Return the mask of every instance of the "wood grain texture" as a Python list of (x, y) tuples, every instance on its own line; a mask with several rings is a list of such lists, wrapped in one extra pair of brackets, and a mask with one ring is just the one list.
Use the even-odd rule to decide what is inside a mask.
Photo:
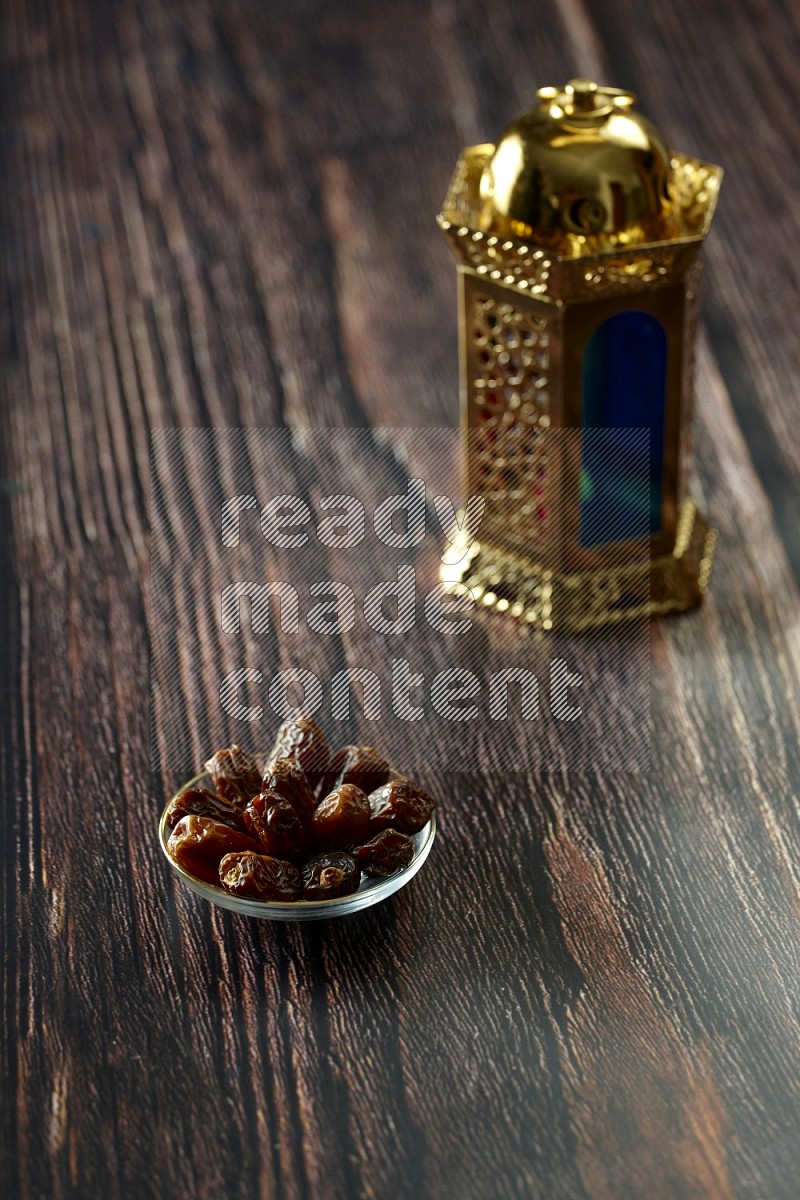
[[(626, 0), (551, 0), (300, 3), (8, 0), (2, 43), (2, 560), (2, 822), (2, 1194), (25, 1200), (62, 1197), (473, 1198), (796, 1198), (800, 1088), (797, 994), (800, 899), (796, 374), (797, 124), (793, 107), (800, 14), (781, 0), (634, 6)], [(168, 879), (153, 835), (167, 765), (151, 777), (148, 693), (150, 430), (172, 426), (447, 425), (456, 418), (454, 268), (433, 221), (460, 145), (492, 137), (540, 84), (563, 81), (579, 70), (634, 89), (673, 143), (722, 163), (728, 172), (709, 251), (698, 387), (698, 478), (721, 539), (711, 594), (700, 613), (651, 626), (653, 768), (646, 778), (547, 775), (499, 782), (479, 760), (452, 782), (431, 864), (393, 901), (340, 924), (278, 929), (207, 909)], [(183, 676), (186, 743), (204, 751), (204, 704), (218, 680), (222, 651), (210, 628)], [(189, 571), (175, 580), (174, 604), (191, 608), (199, 585)]]

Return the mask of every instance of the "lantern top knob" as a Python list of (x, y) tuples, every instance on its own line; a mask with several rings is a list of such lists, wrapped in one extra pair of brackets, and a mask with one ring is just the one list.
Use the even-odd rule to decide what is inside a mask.
[(636, 97), (628, 91), (602, 86), (589, 79), (574, 78), (562, 88), (539, 88), (535, 105), (515, 118), (502, 134), (480, 179), (481, 227), (484, 231), (527, 238), (552, 247), (560, 254), (580, 255), (610, 246), (657, 240), (671, 236), (674, 216), (670, 187), (670, 153), (657, 129), (635, 109)]

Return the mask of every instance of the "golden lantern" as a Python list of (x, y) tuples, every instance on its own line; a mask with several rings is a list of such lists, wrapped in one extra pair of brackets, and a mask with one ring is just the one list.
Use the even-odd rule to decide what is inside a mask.
[(700, 251), (711, 222), (722, 176), (721, 168), (669, 150), (656, 129), (634, 109), (634, 95), (577, 78), (562, 89), (541, 88), (537, 104), (512, 122), (497, 143), (467, 147), (460, 158), (438, 221), (458, 256), (462, 420), (466, 491), (487, 501), (477, 538), (456, 566), (441, 569), (445, 587), (466, 584), (481, 603), (545, 629), (577, 630), (637, 616), (687, 609), (700, 602), (708, 585), (715, 537), (688, 493)]

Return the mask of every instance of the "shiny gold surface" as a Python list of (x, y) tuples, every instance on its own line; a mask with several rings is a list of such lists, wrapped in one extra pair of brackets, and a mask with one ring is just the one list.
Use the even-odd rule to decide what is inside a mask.
[(558, 303), (612, 292), (635, 291), (642, 287), (656, 287), (668, 279), (682, 276), (694, 260), (711, 225), (723, 173), (719, 167), (673, 151), (671, 161), (674, 201), (672, 235), (664, 240), (593, 248), (586, 244), (581, 257), (573, 257), (568, 248), (563, 252), (514, 235), (504, 236), (487, 233), (480, 228), (481, 215), (480, 180), (495, 148), (490, 143), (465, 148), (457, 164), (438, 221), (460, 261), (476, 270), (479, 275), (534, 296)]
[(485, 497), (482, 538), (521, 556), (572, 571), (604, 568), (619, 561), (639, 562), (671, 552), (676, 538), (677, 509), (688, 493), (688, 476), (681, 468), (691, 449), (681, 436), (691, 417), (693, 350), (696, 331), (696, 308), (684, 279), (670, 279), (658, 287), (637, 290), (634, 307), (657, 318), (667, 334), (666, 416), (663, 461), (661, 530), (649, 539), (583, 548), (579, 537), (583, 356), (591, 333), (608, 318), (631, 307), (630, 294), (599, 291), (595, 299), (557, 305), (484, 278), (469, 267), (459, 267), (460, 348), (463, 475), (466, 494)]
[(535, 106), (517, 117), (504, 131), (482, 173), (479, 184), (480, 206), (479, 229), (486, 233), (530, 239), (571, 257), (604, 247), (636, 244), (669, 236), (675, 232), (674, 205), (670, 190), (670, 153), (656, 128), (634, 108), (635, 98), (631, 93), (600, 86), (590, 80), (574, 79), (562, 89), (540, 88)]
[(574, 572), (560, 571), (490, 543), (473, 543), (458, 566), (441, 566), (440, 577), (444, 590), (452, 591), (465, 584), (480, 607), (509, 615), (538, 629), (578, 632), (638, 617), (656, 616), (690, 609), (700, 604), (707, 590), (712, 569), (716, 535), (688, 498), (680, 511), (677, 538), (673, 552), (639, 563), (619, 563), (597, 570)]
[[(582, 629), (635, 616), (682, 610), (700, 602), (708, 584), (715, 538), (689, 496), (699, 254), (712, 220), (723, 172), (719, 167), (667, 149), (656, 130), (634, 110), (632, 95), (574, 80), (562, 90), (541, 89), (537, 108), (515, 120), (497, 143), (466, 147), (459, 159), (438, 222), (458, 256), (461, 399), (465, 493), (486, 498), (480, 543), (465, 569), (442, 573), (443, 583), (467, 582), (480, 604), (544, 628)], [(614, 313), (633, 309), (649, 312), (663, 325), (667, 339), (667, 400), (660, 532), (649, 539), (582, 548), (579, 535), (583, 354), (593, 331)]]

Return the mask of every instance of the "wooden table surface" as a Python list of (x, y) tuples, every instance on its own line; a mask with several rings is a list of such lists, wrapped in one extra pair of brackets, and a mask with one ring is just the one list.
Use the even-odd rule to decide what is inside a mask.
[[(800, 1194), (798, 695), (800, 524), (797, 420), (800, 143), (797, 107), (800, 13), (796, 0), (596, 0), (399, 0), (294, 0), (8, 0), (3, 28), (2, 247), (3, 296), (2, 549), (2, 1195), (12, 1197), (470, 1198), (787, 1197)], [(150, 429), (183, 426), (453, 425), (457, 411), (454, 264), (433, 220), (461, 145), (492, 139), (539, 87), (579, 73), (631, 88), (674, 145), (726, 167), (721, 204), (707, 247), (697, 421), (698, 482), (721, 537), (710, 596), (702, 611), (650, 627), (652, 767), (648, 775), (510, 777), (501, 790), (474, 762), (426, 869), (394, 900), (343, 922), (281, 927), (217, 912), (182, 891), (169, 874), (153, 835), (168, 770), (151, 773), (148, 633)]]

